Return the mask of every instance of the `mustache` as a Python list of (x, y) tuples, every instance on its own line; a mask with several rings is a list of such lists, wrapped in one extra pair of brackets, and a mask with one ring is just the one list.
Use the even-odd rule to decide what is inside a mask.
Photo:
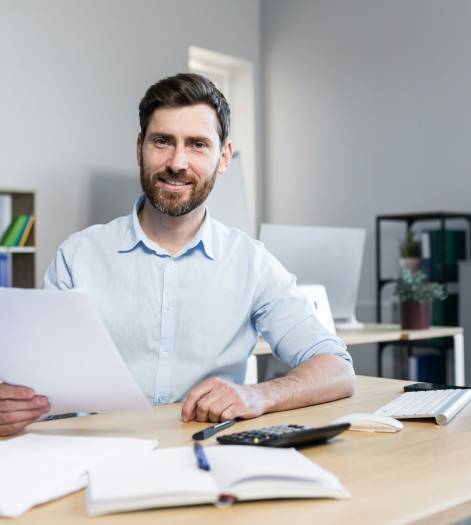
[(193, 175), (184, 170), (176, 172), (169, 168), (165, 168), (167, 169), (156, 172), (152, 175), (152, 183), (155, 184), (158, 180), (162, 179), (168, 181), (183, 183), (196, 183), (195, 179)]

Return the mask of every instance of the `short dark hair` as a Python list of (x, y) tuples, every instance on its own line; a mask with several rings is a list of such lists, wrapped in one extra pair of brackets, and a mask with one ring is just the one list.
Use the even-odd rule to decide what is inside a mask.
[(161, 80), (149, 87), (139, 106), (139, 114), (141, 135), (144, 139), (149, 122), (154, 111), (163, 107), (176, 107), (189, 106), (202, 103), (208, 105), (214, 109), (218, 118), (218, 134), (222, 145), (228, 136), (230, 124), (230, 109), (225, 97), (210, 80), (198, 74), (182, 73)]

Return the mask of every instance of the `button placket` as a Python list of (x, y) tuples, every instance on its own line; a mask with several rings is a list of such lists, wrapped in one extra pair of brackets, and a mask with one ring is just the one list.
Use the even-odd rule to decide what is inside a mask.
[(173, 259), (170, 258), (164, 269), (161, 320), (161, 341), (159, 353), (159, 360), (158, 371), (156, 381), (155, 398), (158, 403), (168, 403), (170, 398), (171, 356), (174, 348), (176, 320), (175, 317), (176, 313), (174, 308), (176, 292), (176, 267)]

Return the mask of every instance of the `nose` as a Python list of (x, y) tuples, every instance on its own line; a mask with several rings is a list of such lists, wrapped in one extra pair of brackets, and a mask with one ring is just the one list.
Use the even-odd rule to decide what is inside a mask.
[(183, 144), (177, 144), (173, 150), (172, 154), (169, 159), (167, 165), (172, 171), (177, 172), (182, 170), (186, 170), (188, 167), (188, 160), (187, 153)]

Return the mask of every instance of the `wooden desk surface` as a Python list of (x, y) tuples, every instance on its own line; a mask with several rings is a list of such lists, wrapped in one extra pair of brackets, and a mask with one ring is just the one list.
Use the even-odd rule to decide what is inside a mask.
[[(380, 323), (382, 324), (365, 324), (362, 329), (337, 330), (337, 335), (344, 340), (347, 346), (365, 344), (384, 342), (420, 340), (452, 336), (463, 333), (463, 327), (442, 327), (434, 326), (424, 330), (405, 330), (400, 328), (400, 325)], [(270, 354), (271, 350), (267, 342), (261, 337), (257, 344), (255, 351), (256, 355)]]
[[(122, 524), (223, 525), (332, 524), (390, 524), (409, 523), (419, 520), (421, 524), (438, 523), (437, 516), (455, 516), (470, 512), (471, 490), (471, 403), (448, 426), (439, 427), (430, 422), (406, 422), (403, 431), (395, 433), (346, 432), (327, 445), (302, 449), (305, 455), (336, 474), (353, 496), (348, 500), (304, 500), (266, 501), (238, 503), (229, 508), (219, 509), (207, 506), (152, 510), (93, 518), (86, 518), (84, 503), (84, 490), (38, 507), (15, 520), (15, 524), (42, 525), (71, 524)], [(184, 424), (180, 420), (180, 404), (157, 407), (152, 413), (110, 414), (39, 423), (31, 426), (30, 430), (35, 432), (101, 436), (123, 436), (159, 439), (162, 447), (190, 444), (192, 433), (207, 425), (199, 423)], [(358, 377), (356, 394), (351, 398), (312, 407), (265, 415), (258, 419), (241, 422), (226, 432), (282, 423), (298, 423), (315, 426), (327, 424), (337, 416), (355, 412), (373, 411), (401, 393), (404, 381), (374, 378)], [(211, 438), (206, 444), (215, 444), (215, 438)]]
[(427, 329), (421, 330), (409, 330), (401, 329), (400, 325), (388, 324), (365, 324), (363, 328), (358, 330), (338, 330), (338, 335), (345, 341), (347, 345), (351, 345), (371, 343), (414, 340), (419, 340), (452, 336), (463, 333), (462, 327), (445, 327), (433, 326)]

